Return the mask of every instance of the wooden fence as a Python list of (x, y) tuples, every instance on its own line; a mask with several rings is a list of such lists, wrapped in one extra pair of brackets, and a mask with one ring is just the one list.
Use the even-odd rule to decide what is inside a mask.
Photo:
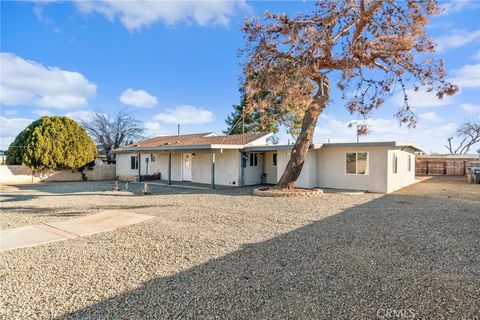
[(438, 157), (416, 156), (416, 175), (423, 176), (441, 175), (456, 176), (464, 176), (466, 173), (466, 167), (475, 166), (480, 166), (480, 159), (470, 158), (460, 158)]

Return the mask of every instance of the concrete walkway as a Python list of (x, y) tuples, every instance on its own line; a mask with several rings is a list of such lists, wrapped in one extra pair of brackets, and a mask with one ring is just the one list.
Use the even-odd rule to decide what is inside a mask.
[(105, 211), (97, 214), (61, 221), (23, 227), (8, 229), (0, 231), (0, 251), (4, 251), (19, 248), (34, 246), (51, 242), (75, 238), (87, 235), (108, 231), (127, 226), (151, 219), (152, 216), (138, 214), (122, 211)]

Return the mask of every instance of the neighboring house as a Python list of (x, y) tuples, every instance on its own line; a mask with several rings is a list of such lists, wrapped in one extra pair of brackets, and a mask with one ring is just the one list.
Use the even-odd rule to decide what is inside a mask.
[[(122, 180), (138, 180), (144, 176), (158, 176), (165, 181), (188, 181), (214, 185), (241, 186), (254, 185), (263, 183), (274, 184), (279, 180), (288, 162), (293, 145), (267, 145), (267, 138), (272, 134), (253, 134), (218, 136), (212, 133), (204, 133), (172, 136), (156, 137), (116, 149), (116, 176)], [(362, 142), (360, 143), (342, 143), (312, 144), (308, 153), (307, 158), (296, 186), (350, 189), (384, 193), (390, 193), (415, 182), (415, 152), (421, 150), (413, 144), (396, 142)]]
[(6, 165), (6, 155), (4, 151), (2, 150), (0, 150), (0, 165)]

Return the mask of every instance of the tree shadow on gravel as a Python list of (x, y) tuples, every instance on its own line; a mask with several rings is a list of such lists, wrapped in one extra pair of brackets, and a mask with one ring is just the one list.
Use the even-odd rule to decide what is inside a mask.
[(337, 215), (323, 219), (260, 243), (246, 244), (239, 250), (170, 276), (153, 279), (130, 291), (62, 316), (57, 319), (153, 319), (176, 318), (321, 319), (375, 319), (385, 315), (386, 309), (393, 309), (399, 312), (414, 312), (417, 317), (440, 318), (454, 318), (471, 317), (480, 313), (479, 296), (480, 281), (479, 240), (480, 221), (477, 202), (453, 202), (447, 199), (426, 199), (408, 195), (387, 195), (370, 202), (347, 209)]
[(35, 195), (31, 195), (11, 194), (1, 194), (2, 199), (0, 199), (0, 203), (17, 202), (23, 201), (27, 201), (39, 198), (39, 196)]
[[(167, 204), (162, 205), (112, 205), (100, 206), (96, 205), (89, 207), (84, 207), (85, 211), (79, 211), (72, 207), (67, 208), (63, 207), (59, 209), (48, 207), (20, 206), (13, 207), (3, 208), (3, 210), (7, 210), (12, 212), (19, 213), (27, 215), (32, 215), (41, 214), (43, 215), (60, 217), (65, 216), (75, 216), (88, 215), (94, 213), (98, 213), (98, 211), (113, 210), (136, 210), (149, 208), (153, 207), (157, 208), (160, 207), (164, 208), (169, 207), (177, 207), (180, 205)], [(59, 212), (55, 211), (57, 210), (62, 210)]]

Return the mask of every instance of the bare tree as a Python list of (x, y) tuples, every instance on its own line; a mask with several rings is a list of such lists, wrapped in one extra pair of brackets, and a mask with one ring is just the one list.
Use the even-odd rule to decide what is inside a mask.
[(144, 128), (141, 122), (132, 117), (130, 114), (122, 110), (112, 117), (100, 112), (96, 112), (90, 121), (82, 121), (82, 125), (100, 147), (109, 159), (111, 150), (119, 147), (120, 145), (125, 144), (132, 140), (136, 140), (142, 138), (144, 133)]
[(447, 138), (448, 144), (445, 146), (451, 154), (467, 154), (472, 146), (480, 142), (480, 123), (467, 122), (463, 124), (460, 128), (458, 128), (456, 132), (456, 136), (461, 140), (455, 147), (453, 144), (454, 136)]
[[(284, 14), (267, 13), (262, 22), (258, 18), (246, 19), (243, 28), (247, 43), (241, 52), (245, 58), (244, 69), (248, 106), (255, 108), (266, 108), (280, 100), (284, 109), (302, 116), (302, 127), (291, 153), (291, 157), (276, 188), (293, 188), (303, 166), (308, 149), (312, 142), (315, 128), (319, 117), (327, 105), (333, 83), (341, 90), (348, 110), (366, 119), (370, 112), (383, 104), (385, 95), (391, 95), (398, 83), (404, 96), (403, 105), (396, 115), (400, 122), (410, 127), (415, 127), (416, 118), (408, 102), (407, 83), (415, 90), (435, 91), (440, 100), (445, 95), (452, 95), (459, 90), (456, 86), (445, 82), (445, 73), (442, 61), (437, 61), (433, 56), (435, 45), (425, 32), (429, 16), (438, 14), (440, 10), (435, 0), (408, 0), (401, 2), (390, 0), (346, 0), (340, 1), (325, 0), (317, 2), (314, 12), (292, 18)], [(368, 132), (364, 124), (358, 127), (359, 132)]]

